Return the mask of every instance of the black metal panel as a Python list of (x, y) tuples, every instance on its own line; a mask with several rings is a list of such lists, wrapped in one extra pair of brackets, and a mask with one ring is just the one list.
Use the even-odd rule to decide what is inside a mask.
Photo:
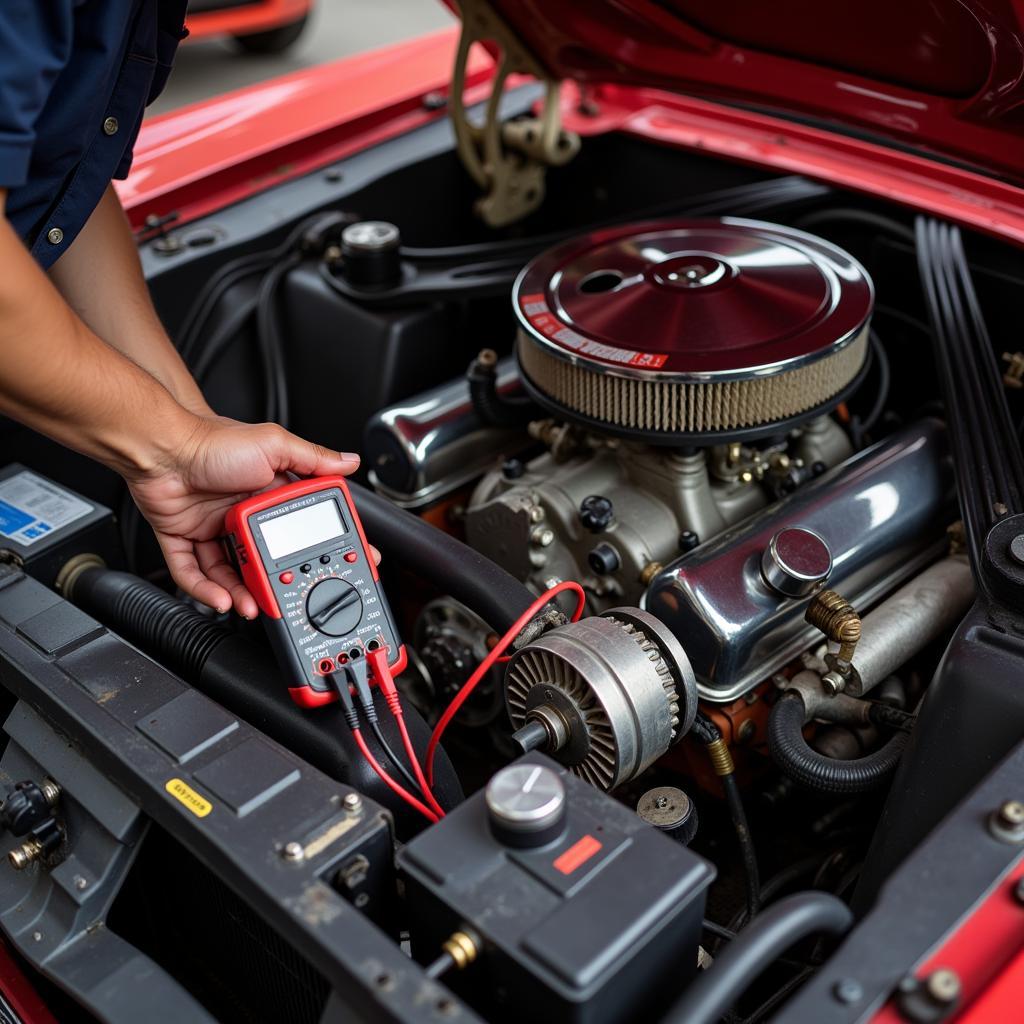
[[(339, 863), (364, 848), (379, 860), (381, 834), (390, 835), (390, 818), (383, 809), (363, 798), (361, 810), (347, 813), (341, 801), (350, 791), (261, 735), (244, 721), (224, 733), (224, 711), (203, 696), (194, 697), (189, 714), (201, 720), (205, 716), (222, 737), (182, 764), (138, 728), (142, 714), (167, 713), (168, 702), (189, 691), (188, 686), (105, 631), (80, 646), (69, 656), (55, 660), (18, 634), (18, 607), (34, 611), (61, 601), (14, 568), (0, 567), (3, 620), (0, 624), (0, 682), (69, 737), (95, 770), (115, 782), (141, 809), (202, 862), (326, 978), (354, 1016), (370, 1021), (471, 1021), (477, 1018), (441, 985), (426, 978), (419, 967), (402, 954), (397, 944), (347, 901), (332, 884)], [(278, 760), (299, 772), (299, 780), (280, 787), (281, 777), (268, 781), (261, 795), (246, 797), (247, 814), (238, 814), (199, 782), (196, 775), (229, 752), (254, 741), (265, 744)], [(106, 662), (107, 673), (100, 686), (86, 675)], [(303, 849), (298, 860), (283, 856), (285, 845), (295, 843)], [(73, 794), (76, 778), (55, 779)]]

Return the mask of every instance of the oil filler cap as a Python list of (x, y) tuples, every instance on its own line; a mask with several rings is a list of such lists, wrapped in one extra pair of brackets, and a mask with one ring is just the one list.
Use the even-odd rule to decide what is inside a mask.
[(819, 535), (804, 527), (787, 527), (776, 533), (763, 553), (761, 561), (761, 569), (764, 580), (771, 588), (783, 596), (797, 598), (809, 595), (829, 578), (832, 572), (833, 562), (829, 547)]
[(492, 831), (497, 839), (507, 846), (522, 848), (538, 847), (554, 841), (563, 833), (566, 815), (566, 792), (562, 780), (555, 771), (545, 766), (527, 763), (511, 765), (495, 774), (486, 787), (485, 796)]

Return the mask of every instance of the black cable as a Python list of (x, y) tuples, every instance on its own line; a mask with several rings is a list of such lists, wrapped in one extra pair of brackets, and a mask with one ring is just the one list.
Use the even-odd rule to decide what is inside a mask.
[[(372, 721), (370, 725), (371, 732), (388, 760), (394, 768), (398, 772), (414, 794), (422, 795), (422, 791), (417, 781), (399, 758), (384, 736), (378, 721)], [(387, 770), (387, 764), (384, 769)]]
[(786, 982), (753, 1011), (747, 1016), (743, 1018), (740, 1024), (756, 1024), (764, 1018), (806, 981), (815, 968), (808, 965), (802, 965), (793, 978)]
[(870, 339), (875, 364), (878, 374), (878, 382), (875, 400), (867, 416), (863, 420), (855, 416), (851, 421), (851, 431), (854, 435), (854, 445), (858, 448), (862, 447), (864, 439), (881, 418), (887, 402), (891, 385), (891, 372), (889, 360), (884, 346), (876, 333), (871, 330)]
[(854, 918), (848, 907), (834, 896), (821, 892), (804, 892), (785, 898), (764, 911), (739, 934), (715, 960), (711, 967), (696, 978), (663, 1020), (663, 1024), (715, 1024), (766, 968), (800, 940), (816, 934), (841, 935), (851, 927)]
[[(752, 919), (758, 911), (761, 903), (759, 871), (756, 852), (738, 785), (733, 771), (719, 775), (727, 805), (740, 848), (744, 869), (746, 902), (748, 918)], [(698, 712), (691, 730), (709, 748), (722, 742), (721, 732), (709, 717), (702, 712)]]
[(716, 923), (710, 920), (705, 918), (702, 925), (703, 930), (719, 939), (726, 941), (730, 941), (736, 938), (736, 931)]
[(277, 300), (278, 292), (283, 279), (297, 264), (302, 256), (296, 253), (274, 266), (266, 275), (260, 285), (256, 311), (258, 340), (267, 388), (267, 420), (287, 427), (289, 418), (289, 406), (285, 365), (278, 317)]
[(830, 208), (812, 212), (797, 219), (796, 225), (802, 229), (811, 229), (822, 223), (835, 222), (850, 222), (866, 228), (885, 231), (912, 246), (915, 242), (914, 229), (890, 217), (870, 211), (861, 210), (854, 208)]

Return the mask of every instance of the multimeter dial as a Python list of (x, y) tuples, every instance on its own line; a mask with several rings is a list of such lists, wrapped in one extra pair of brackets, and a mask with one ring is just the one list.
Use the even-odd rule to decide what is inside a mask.
[(363, 611), (362, 599), (354, 586), (344, 580), (334, 577), (330, 577), (315, 584), (310, 591), (306, 600), (306, 612), (307, 620), (314, 629), (327, 636), (344, 636), (355, 630), (361, 619)]

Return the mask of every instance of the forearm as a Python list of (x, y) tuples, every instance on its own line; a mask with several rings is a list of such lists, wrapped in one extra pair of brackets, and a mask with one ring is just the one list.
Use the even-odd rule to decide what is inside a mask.
[(136, 245), (112, 184), (82, 231), (68, 250), (49, 271), (50, 278), (69, 305), (94, 334), (151, 374), (187, 409), (202, 415), (212, 413), (201, 391), (168, 337), (153, 307), (142, 272)]
[(164, 386), (120, 352), (107, 345), (77, 317), (29, 255), (6, 220), (0, 217), (0, 316), (0, 411), (130, 477), (152, 470), (192, 429), (196, 418), (179, 405)]

